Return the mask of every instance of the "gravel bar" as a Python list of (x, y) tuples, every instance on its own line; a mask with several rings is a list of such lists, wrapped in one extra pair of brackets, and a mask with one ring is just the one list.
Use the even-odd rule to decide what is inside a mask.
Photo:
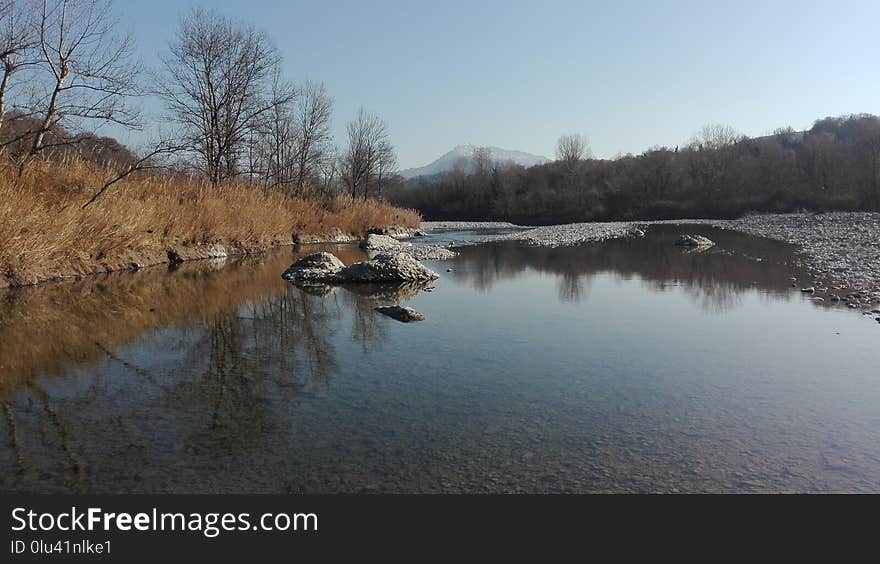
[[(518, 232), (501, 234), (489, 240), (511, 240), (539, 246), (555, 247), (602, 241), (629, 236), (653, 224), (703, 224), (787, 242), (798, 246), (805, 267), (811, 271), (817, 281), (829, 291), (846, 290), (863, 294), (855, 296), (861, 303), (875, 303), (880, 301), (880, 213), (835, 212), (819, 214), (797, 214), (753, 215), (734, 220), (685, 220), (621, 222), (595, 222), (524, 228)], [(427, 222), (422, 225), (428, 230), (516, 228), (514, 224), (499, 222)]]

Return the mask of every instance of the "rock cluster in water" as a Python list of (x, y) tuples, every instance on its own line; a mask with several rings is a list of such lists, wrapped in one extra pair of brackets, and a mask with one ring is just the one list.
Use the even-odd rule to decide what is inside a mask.
[(427, 268), (410, 255), (403, 253), (380, 253), (370, 260), (354, 263), (346, 267), (334, 254), (324, 252), (309, 255), (297, 261), (282, 274), (283, 278), (301, 284), (366, 283), (386, 283), (425, 282), (437, 279), (438, 274)]
[(373, 234), (369, 234), (366, 239), (361, 242), (360, 247), (372, 254), (386, 253), (391, 254), (404, 253), (409, 255), (418, 260), (445, 260), (455, 257), (456, 253), (448, 249), (442, 247), (431, 245), (414, 245), (410, 242), (400, 241), (389, 235)]

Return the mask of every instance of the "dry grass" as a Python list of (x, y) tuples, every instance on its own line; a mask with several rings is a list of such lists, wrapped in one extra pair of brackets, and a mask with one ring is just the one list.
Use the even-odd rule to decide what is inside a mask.
[(296, 198), (276, 191), (267, 192), (246, 184), (229, 184), (217, 189), (202, 181), (187, 178), (131, 177), (115, 185), (98, 202), (83, 210), (82, 205), (108, 177), (107, 172), (83, 162), (73, 161), (61, 164), (35, 163), (20, 177), (15, 169), (0, 169), (0, 284), (21, 285), (58, 277), (121, 269), (132, 263), (151, 264), (165, 261), (168, 249), (193, 248), (218, 243), (237, 251), (252, 252), (291, 242), (292, 235), (297, 233), (324, 234), (336, 227), (349, 234), (360, 235), (369, 227), (396, 224), (415, 228), (421, 219), (416, 212), (400, 209), (380, 201), (354, 202), (345, 197), (321, 200)]

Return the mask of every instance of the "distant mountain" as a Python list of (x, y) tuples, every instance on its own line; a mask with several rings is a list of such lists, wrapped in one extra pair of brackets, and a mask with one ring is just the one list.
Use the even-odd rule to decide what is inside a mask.
[[(473, 172), (474, 168), (473, 151), (478, 147), (474, 145), (459, 145), (436, 160), (425, 166), (403, 170), (398, 173), (405, 178), (428, 177), (435, 177), (451, 171), (459, 164), (464, 167), (465, 172)], [(527, 167), (550, 162), (546, 157), (519, 151), (503, 149), (498, 147), (485, 147), (489, 150), (492, 161), (500, 163), (506, 163), (510, 162)]]

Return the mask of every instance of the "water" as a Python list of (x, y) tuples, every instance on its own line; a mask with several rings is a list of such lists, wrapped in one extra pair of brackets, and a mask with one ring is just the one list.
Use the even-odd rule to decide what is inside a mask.
[[(646, 238), (557, 249), (531, 248), (509, 243), (463, 247), (454, 261), (428, 263), (442, 278), (427, 289), (338, 288), (328, 294), (301, 291), (279, 278), (297, 254), (288, 249), (225, 264), (189, 263), (170, 273), (162, 268), (9, 292), (0, 306), (0, 491), (14, 492), (880, 492), (880, 378), (876, 354), (880, 325), (869, 316), (814, 302), (792, 287), (791, 277), (801, 277), (789, 245), (690, 226), (720, 243), (710, 251), (689, 253), (671, 244), (679, 228), (654, 227)], [(427, 322), (403, 324), (375, 312), (374, 306), (399, 300), (426, 314)], [(347, 263), (363, 257), (353, 246), (328, 247)], [(474, 235), (447, 233), (436, 236), (468, 238)]]

